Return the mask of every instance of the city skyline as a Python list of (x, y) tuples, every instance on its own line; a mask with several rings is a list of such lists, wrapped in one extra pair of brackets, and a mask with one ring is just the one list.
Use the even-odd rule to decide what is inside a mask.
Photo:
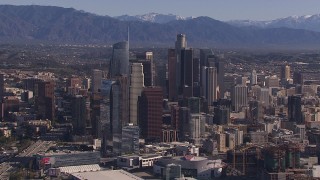
[[(301, 0), (283, 0), (279, 1), (275, 0), (268, 1), (258, 0), (244, 0), (240, 1), (232, 0), (225, 1), (209, 0), (203, 0), (199, 1), (191, 0), (185, 0), (181, 4), (182, 0), (173, 1), (165, 0), (161, 1), (149, 0), (136, 0), (134, 4), (133, 2), (128, 0), (113, 1), (107, 0), (96, 0), (92, 1), (78, 0), (77, 1), (73, 0), (66, 1), (60, 0), (53, 1), (45, 0), (1, 0), (0, 4), (19, 5), (35, 5), (56, 6), (69, 8), (73, 8), (100, 15), (116, 16), (125, 15), (140, 15), (149, 13), (172, 14), (183, 16), (185, 17), (190, 16), (196, 17), (201, 16), (207, 16), (215, 19), (224, 21), (231, 20), (271, 20), (295, 15), (297, 16), (319, 14), (318, 8), (320, 5), (320, 1), (314, 0), (303, 1)], [(130, 6), (124, 6), (124, 4), (130, 4)]]

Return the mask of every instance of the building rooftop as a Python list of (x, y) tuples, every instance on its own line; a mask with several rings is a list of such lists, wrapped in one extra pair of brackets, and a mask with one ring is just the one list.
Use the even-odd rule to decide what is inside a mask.
[(79, 173), (73, 173), (72, 176), (78, 179), (83, 180), (107, 180), (105, 179), (112, 180), (118, 180), (122, 179), (129, 180), (144, 180), (130, 173), (123, 170), (108, 170), (106, 171), (87, 172)]

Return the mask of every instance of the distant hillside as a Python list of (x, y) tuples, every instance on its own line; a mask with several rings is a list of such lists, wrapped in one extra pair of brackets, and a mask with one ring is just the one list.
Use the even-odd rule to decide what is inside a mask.
[(148, 14), (132, 16), (128, 15), (124, 15), (115, 17), (117, 19), (124, 21), (136, 21), (149, 22), (162, 24), (167, 23), (172, 21), (181, 20), (186, 20), (193, 19), (193, 17), (184, 17), (176, 15), (170, 14), (166, 15), (164, 14), (152, 13), (148, 13)]
[(301, 47), (306, 48), (317, 48), (320, 44), (320, 33), (304, 30), (300, 30), (285, 28), (276, 28), (268, 29), (241, 27), (233, 26), (223, 22), (206, 17), (202, 17), (186, 20), (177, 20), (162, 24), (156, 23), (136, 21), (123, 21), (107, 16), (101, 16), (76, 10), (71, 8), (66, 8), (42, 6), (18, 6), (0, 5), (0, 39), (2, 43), (13, 42), (23, 42), (74, 43), (85, 43), (112, 44), (116, 42), (126, 40), (127, 34), (127, 27), (130, 26), (130, 42), (131, 46), (166, 46), (174, 46), (175, 37), (177, 33), (184, 33), (187, 35), (188, 45), (195, 47), (215, 47), (238, 48), (297, 48)]

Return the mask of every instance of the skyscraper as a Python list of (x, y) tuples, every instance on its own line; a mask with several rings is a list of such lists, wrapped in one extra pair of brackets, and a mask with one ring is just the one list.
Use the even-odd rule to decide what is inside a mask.
[(137, 125), (138, 123), (138, 98), (141, 94), (142, 89), (143, 91), (144, 85), (144, 80), (143, 67), (142, 63), (132, 63), (131, 66), (130, 86), (129, 94), (130, 102), (129, 108), (130, 110), (130, 123), (134, 124), (132, 125)]
[(285, 66), (281, 66), (281, 68), (280, 77), (281, 81), (288, 81), (286, 80), (290, 79), (290, 66), (288, 65), (283, 65)]
[(177, 99), (177, 92), (178, 94), (177, 87), (176, 72), (177, 58), (175, 49), (168, 49), (168, 92), (169, 100), (171, 100), (172, 101)]
[(238, 112), (242, 109), (241, 108), (248, 105), (248, 100), (247, 93), (248, 95), (248, 90), (247, 86), (240, 85), (236, 85), (233, 89), (232, 94), (232, 104), (234, 111)]
[(192, 97), (193, 95), (193, 78), (194, 80), (193, 73), (193, 63), (194, 65), (193, 50), (191, 49), (182, 49), (181, 52), (181, 72), (180, 79), (181, 77), (179, 88), (179, 92), (181, 95), (182, 93), (184, 97)]
[(266, 107), (267, 106), (269, 106), (270, 98), (269, 92), (269, 88), (260, 88), (258, 91), (258, 99), (262, 105)]
[(215, 56), (208, 56), (208, 66), (213, 67), (215, 67), (217, 72), (217, 98), (224, 98), (225, 89), (224, 88), (224, 73), (225, 75), (224, 64), (225, 64), (223, 59), (220, 58)]
[(122, 137), (121, 150), (121, 154), (131, 154), (136, 153), (134, 154), (139, 154), (139, 136), (140, 130), (138, 126), (134, 126), (133, 124), (128, 124), (122, 128)]
[(213, 102), (217, 99), (217, 81), (218, 83), (217, 75), (217, 71), (215, 67), (209, 67), (203, 66), (205, 67), (202, 67), (202, 88), (204, 97), (206, 97), (207, 101), (209, 106), (211, 106)]
[(103, 72), (101, 70), (95, 69), (94, 69), (92, 73), (92, 91), (93, 93), (97, 93), (100, 92), (101, 87), (101, 83), (103, 76)]
[(72, 98), (71, 104), (72, 108), (72, 120), (73, 130), (75, 134), (80, 135), (84, 135), (84, 134), (86, 127), (86, 120), (87, 116), (86, 111), (86, 99), (85, 97), (80, 95), (77, 95), (73, 97)]
[(138, 54), (136, 56), (137, 58), (138, 59), (130, 62), (138, 63), (142, 63), (143, 67), (144, 81), (144, 85), (147, 86), (154, 86), (155, 84), (155, 68), (153, 58), (153, 52), (148, 51), (140, 54)]
[(257, 74), (256, 70), (252, 70), (250, 80), (251, 87), (252, 86), (254, 85), (257, 84)]
[(294, 85), (298, 84), (303, 85), (304, 81), (303, 83), (304, 80), (303, 75), (303, 73), (299, 72), (294, 72), (293, 77), (293, 84), (296, 84)]
[(120, 42), (113, 45), (113, 49), (112, 58), (110, 62), (110, 66), (109, 73), (111, 78), (113, 78), (119, 75), (126, 74), (124, 75), (128, 75), (129, 73), (129, 45), (128, 41), (123, 41), (125, 42)]
[(52, 81), (40, 81), (42, 82), (37, 82), (35, 86), (35, 107), (38, 117), (38, 118), (45, 119), (53, 120), (55, 116), (55, 106), (54, 95), (55, 83)]
[(176, 75), (177, 93), (178, 93), (177, 95), (182, 92), (182, 86), (180, 86), (184, 83), (180, 81), (184, 78), (180, 77), (183, 75), (182, 70), (183, 66), (182, 63), (181, 54), (181, 50), (187, 48), (187, 43), (185, 34), (178, 34), (177, 37), (176, 43), (175, 43), (176, 61)]
[(301, 102), (301, 97), (297, 96), (289, 96), (288, 99), (288, 120), (292, 122), (301, 123), (302, 123), (302, 119)]
[(1, 103), (4, 96), (4, 74), (0, 74), (0, 103)]
[(139, 125), (141, 132), (142, 137), (148, 140), (160, 140), (161, 138), (162, 115), (163, 107), (162, 109), (163, 94), (162, 89), (159, 87), (145, 87), (142, 92), (140, 97), (139, 98)]

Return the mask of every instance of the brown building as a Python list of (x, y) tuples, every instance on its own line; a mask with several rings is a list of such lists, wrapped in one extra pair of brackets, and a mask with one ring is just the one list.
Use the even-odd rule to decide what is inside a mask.
[(162, 132), (161, 128), (162, 124), (162, 116), (163, 106), (162, 108), (163, 94), (162, 89), (159, 87), (146, 87), (142, 92), (141, 96), (138, 101), (139, 103), (139, 126), (141, 130), (141, 133), (142, 137), (148, 140), (160, 140)]
[(53, 119), (55, 115), (55, 108), (54, 93), (55, 83), (52, 81), (40, 81), (35, 84), (35, 107), (37, 114), (38, 117), (42, 119), (46, 119), (53, 120)]

